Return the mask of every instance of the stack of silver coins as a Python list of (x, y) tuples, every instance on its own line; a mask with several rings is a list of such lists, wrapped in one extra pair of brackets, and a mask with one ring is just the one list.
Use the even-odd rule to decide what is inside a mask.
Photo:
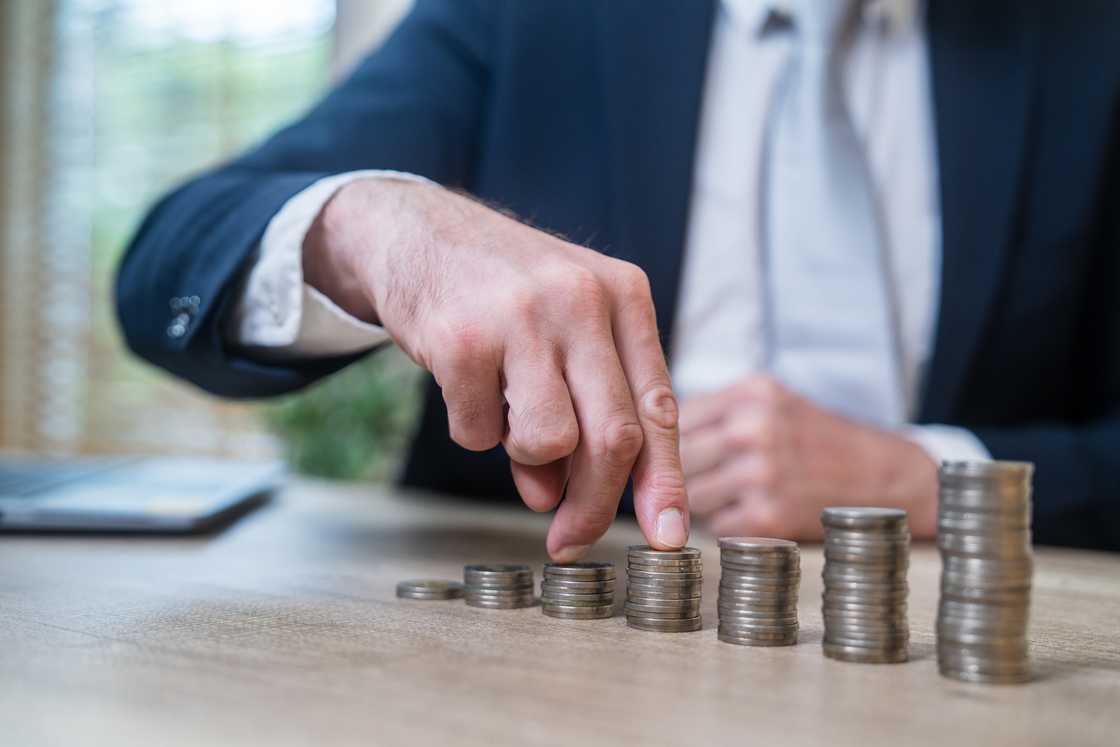
[(762, 646), (794, 645), (797, 641), (799, 629), (797, 611), (800, 576), (800, 557), (797, 543), (788, 540), (748, 537), (744, 538), (720, 538), (719, 543), (721, 554), (721, 575), (718, 604), (719, 624), (717, 635), (719, 640), (739, 645)]
[(548, 563), (544, 564), (541, 588), (542, 613), (551, 617), (567, 619), (603, 619), (613, 616), (616, 573), (614, 564), (607, 562), (581, 562), (566, 564)]
[(673, 551), (659, 551), (643, 545), (629, 547), (627, 572), (628, 576), (627, 599), (625, 607), (628, 626), (643, 630), (659, 632), (687, 632), (701, 630), (702, 624), (700, 609), (702, 593), (702, 564), (700, 550), (688, 547)]
[(1026, 682), (1031, 678), (1027, 633), (1033, 570), (1031, 543), (1031, 482), (1034, 466), (1028, 462), (944, 462), (940, 470), (938, 541), (943, 566), (937, 624), (937, 646), (940, 674), (963, 681), (998, 684)]
[(870, 663), (891, 663), (907, 661), (909, 653), (909, 631), (907, 611), (908, 588), (907, 577), (910, 538), (906, 512), (900, 509), (876, 508), (826, 508), (820, 517), (824, 528), (823, 613), (824, 623), (823, 651), (827, 657), (844, 661)]
[(529, 565), (513, 564), (501, 565), (467, 565), (464, 569), (464, 596), (467, 606), (495, 609), (512, 609), (532, 606), (535, 602), (533, 573)]
[(454, 581), (436, 580), (406, 580), (398, 583), (396, 587), (396, 596), (400, 598), (420, 600), (443, 600), (458, 599), (463, 597), (464, 589), (463, 584)]

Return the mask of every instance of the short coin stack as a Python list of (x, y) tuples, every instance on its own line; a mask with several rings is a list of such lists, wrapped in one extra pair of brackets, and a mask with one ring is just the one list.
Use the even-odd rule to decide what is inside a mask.
[(548, 616), (566, 619), (605, 619), (613, 615), (616, 574), (614, 563), (606, 562), (581, 562), (568, 564), (548, 563), (544, 565), (541, 589), (542, 613)]
[(702, 564), (700, 550), (688, 547), (673, 551), (661, 551), (644, 546), (629, 546), (627, 571), (628, 577), (627, 599), (625, 609), (628, 625), (637, 629), (660, 632), (687, 632), (700, 630), (702, 626), (700, 610), (702, 591)]
[(720, 538), (719, 543), (721, 554), (721, 574), (718, 605), (719, 620), (718, 639), (727, 643), (755, 646), (779, 646), (796, 644), (798, 636), (797, 604), (800, 578), (800, 557), (797, 543), (788, 540), (764, 538)]
[(535, 603), (533, 573), (529, 565), (513, 564), (504, 565), (467, 565), (464, 569), (464, 596), (467, 606), (495, 609), (508, 609), (528, 607)]
[(409, 580), (400, 582), (396, 585), (396, 597), (401, 598), (423, 600), (446, 600), (463, 598), (464, 585), (456, 581), (434, 580)]
[(823, 582), (824, 654), (831, 658), (845, 661), (869, 663), (890, 663), (907, 661), (909, 652), (909, 630), (907, 614), (909, 545), (910, 539), (906, 512), (900, 509), (876, 508), (826, 508), (821, 516), (825, 536)]
[(988, 683), (1019, 683), (1031, 679), (1027, 634), (1033, 569), (1031, 543), (1031, 492), (1032, 464), (1012, 462), (944, 462), (940, 470), (938, 541), (943, 566), (937, 624), (938, 664), (942, 675), (964, 681)]

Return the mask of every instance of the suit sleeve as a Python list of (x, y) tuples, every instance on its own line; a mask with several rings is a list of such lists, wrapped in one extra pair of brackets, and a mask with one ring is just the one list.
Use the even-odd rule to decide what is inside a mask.
[(1101, 548), (1120, 549), (1120, 300), (1120, 215), (1115, 208), (1120, 204), (1120, 127), (1115, 127), (1106, 189), (1098, 209), (1100, 217), (1095, 235), (1095, 258), (1084, 299), (1079, 335), (1080, 364), (1073, 374), (1078, 385), (1080, 417), (1074, 422), (1035, 423), (1022, 427), (978, 427), (973, 430), (996, 459), (1028, 460), (1036, 463), (1034, 536), (1042, 543), (1084, 546), (1088, 543)]
[(289, 199), (326, 176), (362, 169), (385, 169), (415, 173), (448, 186), (463, 187), (471, 181), (497, 20), (494, 7), (478, 0), (421, 0), (385, 44), (358, 67), (349, 79), (330, 93), (303, 118), (229, 164), (187, 182), (162, 199), (142, 222), (119, 268), (115, 293), (119, 320), (129, 347), (146, 360), (211, 392), (230, 397), (262, 397), (298, 389), (356, 359), (354, 355), (306, 361), (263, 363), (240, 355), (223, 341), (222, 320), (237, 300), (240, 285), (268, 223)]

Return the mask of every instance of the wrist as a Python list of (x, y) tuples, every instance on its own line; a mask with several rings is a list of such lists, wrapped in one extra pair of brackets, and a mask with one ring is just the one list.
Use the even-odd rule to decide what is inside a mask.
[(304, 281), (324, 294), (347, 313), (365, 322), (377, 323), (376, 309), (357, 269), (356, 260), (363, 252), (372, 250), (368, 242), (361, 242), (359, 235), (364, 232), (358, 227), (361, 213), (357, 206), (365, 180), (359, 180), (342, 186), (325, 204), (312, 224), (304, 239), (302, 257)]

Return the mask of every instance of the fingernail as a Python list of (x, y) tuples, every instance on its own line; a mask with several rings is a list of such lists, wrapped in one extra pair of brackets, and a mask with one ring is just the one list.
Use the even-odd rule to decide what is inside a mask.
[(578, 561), (586, 554), (590, 547), (589, 545), (571, 545), (562, 548), (553, 554), (553, 560), (558, 563), (570, 563)]
[(658, 516), (655, 531), (655, 538), (661, 546), (676, 548), (684, 546), (688, 538), (688, 534), (682, 512), (676, 508), (669, 508), (662, 511)]

